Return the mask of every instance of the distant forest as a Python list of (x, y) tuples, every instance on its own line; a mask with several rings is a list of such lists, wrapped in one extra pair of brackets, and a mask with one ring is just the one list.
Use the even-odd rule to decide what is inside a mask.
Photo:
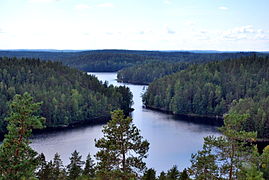
[(61, 127), (81, 123), (97, 123), (101, 120), (109, 119), (111, 111), (117, 109), (123, 109), (127, 114), (130, 110), (132, 103), (132, 95), (129, 88), (123, 86), (117, 87), (103, 83), (102, 83), (95, 77), (79, 70), (65, 66), (60, 62), (42, 61), (35, 59), (30, 59), (26, 58), (21, 59), (13, 58), (0, 58), (0, 133), (4, 133), (6, 124), (4, 118), (8, 111), (8, 104), (15, 94), (23, 94), (24, 92), (28, 92), (33, 96), (36, 101), (41, 101), (43, 102), (40, 115), (46, 118), (46, 127)]
[(125, 68), (117, 72), (117, 80), (120, 82), (139, 84), (147, 85), (156, 79), (163, 77), (163, 76), (171, 74), (187, 68), (190, 64), (191, 63), (171, 62), (166, 61), (168, 62), (156, 61), (158, 62), (151, 62), (143, 64), (136, 65), (131, 67)]
[[(244, 56), (249, 56), (254, 54), (254, 52), (236, 52), (218, 53), (214, 52), (204, 53), (196, 53), (180, 51), (171, 52), (161, 51), (144, 51), (122, 50), (103, 50), (81, 51), (70, 51), (72, 52), (64, 51), (22, 51), (5, 51), (1, 50), (0, 52), (0, 56), (1, 57), (33, 58), (44, 60), (59, 61), (66, 65), (85, 71), (90, 72), (115, 72), (124, 68), (140, 64), (154, 61), (158, 61), (181, 62), (187, 62), (198, 63), (214, 61), (219, 60), (225, 60), (229, 58), (235, 59)], [(260, 56), (264, 56), (267, 54), (261, 53), (256, 53)]]
[(269, 61), (268, 57), (258, 57), (256, 55), (248, 57), (242, 57), (238, 59), (211, 62), (206, 64), (193, 65), (182, 71), (164, 77), (157, 80), (150, 84), (147, 91), (143, 97), (143, 101), (146, 107), (154, 108), (171, 112), (175, 114), (194, 114), (208, 116), (221, 116), (229, 111), (240, 113), (248, 113), (250, 116), (244, 126), (246, 130), (257, 131), (258, 133), (258, 137), (264, 137), (269, 138)]

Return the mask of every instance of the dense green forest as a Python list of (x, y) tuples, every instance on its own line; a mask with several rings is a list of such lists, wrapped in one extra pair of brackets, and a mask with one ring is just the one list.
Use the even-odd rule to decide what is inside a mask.
[(5, 119), (8, 123), (7, 127), (8, 131), (3, 142), (0, 146), (0, 179), (5, 180), (33, 179), (48, 180), (134, 180), (222, 180), (267, 180), (269, 177), (269, 146), (265, 147), (262, 153), (258, 153), (257, 148), (252, 142), (256, 139), (257, 133), (244, 131), (242, 126), (248, 117), (248, 114), (228, 113), (224, 118), (224, 126), (218, 129), (224, 134), (218, 137), (210, 136), (204, 138), (204, 143), (203, 148), (196, 153), (191, 155), (191, 166), (180, 171), (174, 166), (166, 172), (162, 171), (157, 177), (154, 168), (147, 168), (144, 159), (147, 158), (150, 143), (140, 135), (140, 130), (134, 125), (131, 117), (125, 117), (123, 110), (116, 110), (112, 112), (111, 120), (103, 128), (103, 137), (95, 141), (95, 145), (99, 150), (94, 156), (97, 161), (92, 160), (92, 155), (88, 154), (86, 161), (82, 161), (82, 156), (76, 150), (71, 154), (70, 163), (65, 166), (57, 152), (52, 160), (48, 161), (43, 153), (39, 154), (31, 148), (29, 139), (33, 128), (43, 128), (44, 117), (36, 115), (42, 104), (41, 102), (35, 102), (28, 92), (21, 95), (15, 95), (9, 106), (9, 112)]
[[(244, 56), (248, 56), (254, 53), (252, 52), (235, 52), (219, 53), (215, 52), (201, 53), (196, 53), (180, 51), (173, 51), (169, 52), (163, 51), (144, 51), (122, 50), (103, 50), (81, 51), (70, 51), (72, 52), (64, 51), (24, 51), (26, 50), (18, 51), (4, 51), (0, 51), (0, 56), (12, 57), (23, 58), (21, 57), (34, 58), (44, 60), (59, 61), (66, 65), (77, 68), (84, 71), (93, 72), (115, 72), (121, 69), (135, 65), (149, 62), (154, 61), (163, 61), (186, 62), (194, 62), (199, 63), (212, 61), (219, 60), (224, 60), (230, 58), (238, 58)], [(257, 53), (261, 56), (265, 56), (265, 53)]]
[(172, 62), (166, 62), (159, 61), (155, 62), (151, 62), (143, 64), (136, 65), (128, 68), (125, 68), (117, 72), (117, 80), (121, 82), (139, 84), (148, 84), (155, 80), (156, 79), (163, 77), (163, 76), (171, 74), (181, 70), (186, 69), (189, 65), (188, 63)]
[(123, 109), (126, 113), (129, 111), (132, 104), (132, 95), (129, 88), (121, 86), (117, 87), (100, 82), (97, 78), (84, 72), (63, 65), (60, 62), (42, 61), (35, 59), (0, 58), (0, 132), (3, 133), (5, 125), (4, 118), (8, 110), (8, 103), (15, 94), (22, 94), (27, 91), (34, 97), (36, 101), (40, 101), (44, 102), (40, 111), (40, 115), (46, 117), (46, 127), (60, 127), (80, 123), (95, 123), (110, 118), (110, 112), (115, 109)]
[(251, 114), (248, 120), (244, 125), (247, 130), (258, 131), (258, 137), (269, 138), (268, 100), (269, 94), (269, 61), (268, 57), (258, 57), (255, 55), (248, 57), (242, 57), (238, 59), (232, 59), (224, 61), (219, 61), (198, 65), (193, 65), (185, 70), (166, 76), (151, 83), (143, 97), (143, 101), (146, 107), (154, 108), (171, 112), (175, 114), (194, 114), (208, 116), (221, 116), (229, 111), (230, 107), (232, 112), (247, 113)]

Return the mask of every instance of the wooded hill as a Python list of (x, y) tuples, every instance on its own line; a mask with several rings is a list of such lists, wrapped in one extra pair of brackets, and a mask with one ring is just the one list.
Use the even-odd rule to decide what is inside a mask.
[(120, 86), (121, 87), (116, 87), (102, 83), (95, 77), (86, 73), (63, 65), (59, 62), (43, 61), (32, 59), (0, 58), (0, 132), (2, 134), (6, 125), (4, 119), (8, 110), (8, 103), (15, 94), (23, 94), (24, 92), (28, 92), (34, 97), (35, 101), (41, 101), (43, 102), (40, 115), (46, 117), (46, 127), (60, 127), (80, 123), (97, 123), (101, 120), (108, 119), (112, 110), (118, 109), (122, 109), (127, 113), (132, 104), (132, 95), (129, 88)]
[[(180, 51), (174, 51), (170, 52), (162, 51), (144, 51), (122, 50), (103, 50), (81, 51), (28, 51), (0, 51), (0, 56), (12, 57), (23, 58), (21, 57), (34, 58), (39, 58), (40, 60), (44, 60), (59, 61), (66, 65), (77, 68), (84, 71), (93, 72), (115, 72), (121, 69), (135, 65), (155, 61), (187, 62), (194, 62), (198, 63), (205, 62), (220, 60), (224, 60), (230, 58), (238, 58), (244, 56), (248, 56), (253, 54), (253, 52), (239, 52), (217, 53), (209, 52), (211, 53), (196, 53)], [(257, 53), (262, 56), (266, 54), (263, 53)]]
[(121, 82), (137, 84), (142, 84), (146, 85), (150, 83), (156, 79), (163, 77), (163, 76), (171, 74), (187, 68), (190, 64), (191, 63), (171, 62), (167, 62), (158, 61), (154, 62), (151, 62), (143, 64), (136, 65), (131, 67), (125, 68), (117, 72), (117, 80)]
[(269, 137), (269, 61), (268, 57), (259, 57), (255, 56), (245, 57), (223, 61), (210, 62), (210, 63), (198, 65), (193, 65), (185, 70), (169, 75), (157, 80), (150, 84), (147, 91), (143, 97), (143, 101), (146, 107), (154, 108), (171, 112), (175, 114), (192, 114), (208, 116), (221, 116), (230, 110), (234, 112), (244, 113), (248, 113), (250, 116), (245, 124), (245, 129), (259, 132), (258, 133), (258, 137)]

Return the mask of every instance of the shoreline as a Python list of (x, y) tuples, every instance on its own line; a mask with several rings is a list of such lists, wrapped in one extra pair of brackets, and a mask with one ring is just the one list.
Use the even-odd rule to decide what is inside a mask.
[[(107, 123), (111, 118), (112, 117), (108, 116), (106, 117), (99, 117), (91, 119), (78, 122), (67, 125), (61, 125), (53, 127), (46, 127), (42, 129), (33, 129), (32, 132), (32, 136), (35, 135), (46, 133), (62, 131), (67, 131), (71, 129), (78, 128), (82, 127), (86, 125), (88, 126), (103, 125)], [(4, 137), (6, 133), (1, 133), (0, 136), (0, 141), (3, 141)]]
[[(223, 124), (224, 126), (224, 118), (221, 116), (210, 116), (194, 114), (175, 114), (170, 111), (165, 110), (158, 108), (149, 107), (143, 106), (143, 108), (151, 110), (168, 114), (170, 114), (176, 117), (176, 119), (180, 119), (181, 120), (190, 122), (200, 124), (204, 124), (221, 127)], [(261, 147), (265, 148), (268, 144), (269, 146), (269, 138), (258, 138), (253, 142), (255, 143)]]

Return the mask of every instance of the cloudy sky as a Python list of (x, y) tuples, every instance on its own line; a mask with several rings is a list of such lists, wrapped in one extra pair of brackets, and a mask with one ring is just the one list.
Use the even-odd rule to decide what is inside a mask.
[(148, 50), (210, 50), (265, 51), (269, 51), (269, 0), (0, 0), (0, 49), (125, 49)]

